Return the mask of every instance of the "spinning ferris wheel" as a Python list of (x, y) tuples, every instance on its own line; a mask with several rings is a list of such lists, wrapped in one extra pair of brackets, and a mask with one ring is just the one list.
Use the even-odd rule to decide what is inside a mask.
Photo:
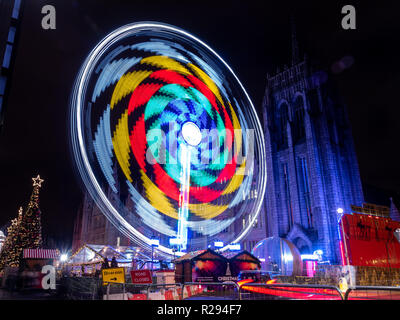
[(159, 252), (166, 256), (172, 255), (174, 247), (181, 253), (190, 250), (204, 248), (217, 239), (227, 244), (239, 242), (249, 231), (257, 218), (265, 191), (266, 177), (264, 140), (261, 126), (254, 107), (244, 88), (229, 66), (206, 44), (187, 32), (169, 25), (151, 22), (144, 22), (123, 26), (105, 37), (87, 57), (77, 77), (71, 101), (71, 133), (74, 156), (78, 169), (86, 188), (106, 217), (125, 235), (146, 249), (151, 249), (151, 239), (156, 236), (160, 241)]

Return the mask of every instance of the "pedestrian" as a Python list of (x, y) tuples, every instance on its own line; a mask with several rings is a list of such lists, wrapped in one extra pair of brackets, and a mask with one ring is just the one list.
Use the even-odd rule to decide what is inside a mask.
[(111, 268), (117, 268), (118, 266), (118, 264), (114, 255), (111, 262)]
[(102, 265), (102, 269), (106, 269), (109, 268), (109, 262), (107, 258), (105, 258)]

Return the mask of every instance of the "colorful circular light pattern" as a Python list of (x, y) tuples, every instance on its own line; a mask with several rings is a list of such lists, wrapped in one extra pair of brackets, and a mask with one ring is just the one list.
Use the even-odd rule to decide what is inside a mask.
[(216, 239), (223, 240), (226, 244), (241, 240), (250, 229), (259, 212), (265, 188), (264, 142), (261, 127), (253, 106), (242, 85), (227, 64), (209, 47), (193, 36), (178, 28), (158, 23), (135, 23), (118, 29), (103, 39), (86, 60), (77, 79), (72, 99), (71, 112), (72, 145), (77, 165), (86, 187), (107, 218), (127, 236), (147, 249), (151, 237), (161, 238), (159, 250), (163, 253), (172, 255), (168, 239), (176, 237), (179, 209), (182, 205), (182, 172), (187, 169), (181, 159), (183, 152), (190, 152), (187, 225), (189, 232), (189, 248), (194, 249), (204, 247)]

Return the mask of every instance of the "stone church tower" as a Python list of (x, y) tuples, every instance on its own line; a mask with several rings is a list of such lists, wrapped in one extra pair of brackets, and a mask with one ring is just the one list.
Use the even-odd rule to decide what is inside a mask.
[(292, 42), (292, 60), (289, 67), (285, 66), (283, 71), (278, 71), (272, 76), (267, 75), (267, 85), (263, 105), (263, 113), (267, 158), (267, 187), (264, 206), (266, 211), (268, 236), (277, 236), (285, 238), (293, 242), (302, 254), (310, 253), (320, 248), (323, 252), (323, 258), (333, 263), (340, 263), (338, 235), (338, 208), (342, 208), (345, 213), (349, 213), (351, 204), (362, 205), (363, 197), (358, 165), (353, 143), (350, 124), (346, 113), (346, 109), (324, 71), (315, 72), (307, 59), (300, 59), (296, 36), (293, 29)]

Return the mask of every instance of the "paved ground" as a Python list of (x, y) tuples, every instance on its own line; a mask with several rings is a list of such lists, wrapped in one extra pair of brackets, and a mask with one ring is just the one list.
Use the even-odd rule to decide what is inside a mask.
[(46, 292), (42, 290), (38, 291), (39, 290), (33, 290), (18, 292), (11, 292), (4, 289), (0, 289), (0, 300), (54, 300), (58, 299), (55, 296), (48, 292)]

